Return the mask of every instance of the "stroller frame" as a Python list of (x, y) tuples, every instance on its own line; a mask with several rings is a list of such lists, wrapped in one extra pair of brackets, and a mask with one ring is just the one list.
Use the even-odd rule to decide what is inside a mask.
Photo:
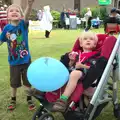
[[(113, 102), (114, 108), (114, 116), (119, 119), (120, 119), (120, 106), (118, 102), (118, 98), (117, 94), (118, 90), (116, 89), (118, 89), (117, 84), (118, 80), (120, 80), (120, 75), (119, 77), (120, 70), (120, 56), (117, 56), (117, 59), (115, 54), (120, 52), (120, 46), (119, 48), (120, 42), (120, 34), (115, 44), (109, 59), (103, 73), (99, 82), (95, 91), (94, 95), (93, 95), (91, 100), (86, 110), (84, 116), (83, 114), (84, 118), (82, 120), (93, 120), (97, 117), (95, 116), (94, 116), (97, 109), (100, 105), (106, 106), (107, 104), (105, 103), (109, 103), (111, 101)], [(36, 120), (35, 117), (35, 115), (39, 114), (42, 115), (38, 117), (41, 117), (37, 120), (44, 120), (46, 119), (41, 119), (44, 114), (46, 114), (47, 118), (49, 115), (52, 119), (50, 120), (54, 120), (54, 119), (51, 115), (49, 111), (50, 110), (45, 109), (45, 107), (41, 104), (42, 102), (40, 103), (40, 107), (39, 108), (34, 115), (34, 119), (31, 120)], [(109, 93), (108, 95), (107, 90), (110, 90), (106, 87), (107, 85), (111, 88), (113, 92), (113, 96), (109, 96)], [(111, 72), (112, 74), (112, 82), (113, 82), (112, 84), (108, 84), (109, 78), (110, 80)], [(43, 112), (41, 111), (44, 110), (46, 111), (42, 114), (39, 112)], [(40, 100), (42, 98), (38, 98), (35, 96), (36, 98)], [(99, 111), (101, 112), (104, 107)], [(100, 114), (99, 112), (97, 116)], [(117, 62), (118, 60), (119, 62)], [(41, 107), (42, 105), (42, 109)], [(82, 119), (78, 119), (80, 120)]]
[[(116, 109), (116, 112), (119, 112), (120, 110), (117, 108), (119, 108), (117, 93), (117, 81), (120, 80), (120, 76), (119, 78), (116, 76), (119, 76), (120, 68), (120, 62), (116, 63), (117, 62), (115, 59), (116, 53), (119, 52), (120, 52), (119, 46), (120, 44), (120, 34), (116, 42), (110, 57), (106, 66), (103, 73), (99, 83), (92, 98), (85, 114), (85, 118), (83, 119), (88, 120), (92, 120), (93, 114), (94, 116), (95, 111), (99, 105), (113, 100), (113, 104), (115, 109)], [(107, 94), (106, 93), (106, 91), (105, 87), (107, 84), (109, 80), (111, 72), (114, 74), (112, 74), (113, 86), (113, 98), (112, 98), (108, 96), (105, 96), (107, 97), (103, 99), (103, 95)], [(117, 57), (119, 57), (118, 60), (120, 60), (120, 56)], [(116, 117), (120, 117), (118, 116), (120, 115), (116, 116)], [(115, 64), (116, 64), (118, 65), (116, 66)], [(116, 67), (114, 67), (115, 65)]]

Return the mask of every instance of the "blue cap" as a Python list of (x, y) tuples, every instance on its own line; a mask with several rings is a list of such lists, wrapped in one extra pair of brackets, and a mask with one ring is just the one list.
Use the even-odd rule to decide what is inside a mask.
[(110, 13), (117, 12), (117, 9), (116, 8), (112, 8), (111, 11), (112, 12)]

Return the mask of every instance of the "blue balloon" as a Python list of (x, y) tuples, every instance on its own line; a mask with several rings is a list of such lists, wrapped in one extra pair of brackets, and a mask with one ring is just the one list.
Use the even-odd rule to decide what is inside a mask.
[(28, 69), (27, 74), (28, 79), (31, 85), (37, 89), (41, 91), (46, 92), (54, 91), (60, 88), (68, 81), (69, 77), (69, 73), (66, 67), (59, 61), (53, 58), (47, 57), (42, 57), (36, 60), (32, 63), (31, 64)]

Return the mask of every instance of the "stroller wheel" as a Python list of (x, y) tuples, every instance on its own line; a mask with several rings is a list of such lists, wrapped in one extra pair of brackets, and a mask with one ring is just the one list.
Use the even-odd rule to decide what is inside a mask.
[(40, 109), (39, 107), (33, 115), (32, 120), (38, 120), (39, 118), (42, 114), (42, 112), (41, 107)]
[(43, 114), (38, 120), (54, 120), (54, 117), (51, 115), (53, 114), (47, 113)]
[(114, 116), (119, 120), (120, 120), (120, 104), (116, 104), (118, 105), (114, 106)]

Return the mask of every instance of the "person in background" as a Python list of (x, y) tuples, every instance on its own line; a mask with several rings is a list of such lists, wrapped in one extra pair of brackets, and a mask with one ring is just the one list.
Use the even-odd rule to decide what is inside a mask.
[(84, 16), (86, 20), (86, 26), (85, 31), (88, 31), (91, 27), (92, 14), (92, 12), (90, 8), (87, 8), (87, 12)]
[(104, 31), (106, 31), (107, 23), (115, 23), (119, 24), (120, 22), (120, 20), (117, 16), (117, 9), (116, 8), (112, 8), (110, 12), (110, 15), (105, 18), (104, 23)]
[(41, 20), (41, 29), (44, 30), (45, 30), (45, 37), (48, 38), (49, 38), (52, 28), (53, 17), (52, 16), (50, 12), (50, 7), (48, 6), (44, 6), (42, 19)]
[(2, 32), (4, 27), (8, 22), (7, 21), (7, 16), (6, 7), (4, 8), (5, 7), (1, 7), (0, 14), (0, 27)]
[(70, 25), (69, 12), (69, 10), (68, 10), (64, 13), (65, 21), (65, 29), (69, 29)]
[(117, 8), (117, 13), (116, 17), (120, 20), (120, 10), (118, 9)]
[(43, 14), (42, 10), (39, 10), (37, 14), (37, 19), (41, 21), (42, 19)]
[(65, 9), (61, 12), (60, 16), (60, 20), (61, 28), (65, 28), (64, 29), (66, 28), (65, 17), (66, 9)]
[(80, 28), (81, 20), (80, 11), (77, 9), (75, 9), (77, 20), (77, 27)]
[(4, 8), (4, 10), (7, 10), (8, 7), (5, 3)]

